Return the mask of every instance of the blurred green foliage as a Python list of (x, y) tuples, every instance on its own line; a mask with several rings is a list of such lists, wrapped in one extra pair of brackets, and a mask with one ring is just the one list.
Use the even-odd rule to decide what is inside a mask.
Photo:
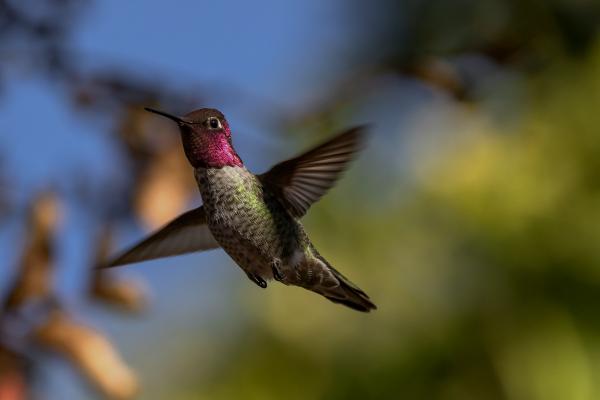
[[(526, 80), (526, 97), (517, 122), (505, 123), (468, 105), (460, 106), (470, 128), (452, 135), (453, 146), (441, 147), (413, 161), (417, 177), (400, 201), (372, 208), (368, 202), (352, 213), (357, 198), (351, 194), (362, 183), (356, 178), (312, 210), (306, 224), (321, 252), (371, 294), (380, 309), (368, 316), (344, 310), (293, 288), (270, 287), (269, 294), (258, 299), (249, 291), (244, 298), (247, 321), (236, 328), (230, 341), (216, 343), (214, 351), (197, 354), (197, 363), (212, 362), (200, 375), (192, 364), (181, 377), (176, 398), (253, 399), (301, 399), (475, 399), (580, 400), (600, 398), (600, 318), (600, 144), (600, 46), (596, 44), (585, 58), (565, 58)], [(368, 159), (360, 167), (369, 168)]]

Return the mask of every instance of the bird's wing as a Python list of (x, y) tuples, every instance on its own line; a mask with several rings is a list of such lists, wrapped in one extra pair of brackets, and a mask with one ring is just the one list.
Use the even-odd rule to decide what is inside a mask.
[(299, 218), (303, 216), (311, 205), (323, 196), (334, 184), (353, 157), (361, 147), (366, 129), (363, 125), (348, 130), (297, 157), (287, 160), (276, 165), (265, 173), (258, 176), (261, 182), (272, 190), (281, 198), (284, 205), (294, 217)]
[(219, 243), (215, 239), (207, 226), (205, 212), (202, 205), (181, 215), (148, 237), (107, 264), (99, 267), (102, 268), (108, 268), (131, 263), (192, 252), (212, 249), (220, 247)]

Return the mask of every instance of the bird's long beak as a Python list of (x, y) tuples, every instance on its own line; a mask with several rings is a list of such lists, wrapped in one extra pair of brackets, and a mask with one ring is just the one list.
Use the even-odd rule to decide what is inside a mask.
[(178, 123), (179, 124), (183, 124), (188, 123), (188, 122), (181, 118), (171, 114), (161, 111), (147, 107), (143, 108), (147, 111), (157, 114), (170, 119)]

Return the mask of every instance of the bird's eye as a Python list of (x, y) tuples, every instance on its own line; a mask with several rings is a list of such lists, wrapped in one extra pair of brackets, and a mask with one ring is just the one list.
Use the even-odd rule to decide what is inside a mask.
[(211, 117), (207, 119), (206, 124), (210, 129), (218, 129), (223, 128), (219, 119), (215, 117)]

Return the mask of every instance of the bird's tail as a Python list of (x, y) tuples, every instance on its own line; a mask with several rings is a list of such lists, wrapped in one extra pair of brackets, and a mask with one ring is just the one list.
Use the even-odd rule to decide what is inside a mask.
[(317, 258), (325, 264), (331, 273), (339, 283), (338, 285), (328, 287), (320, 286), (315, 286), (308, 288), (322, 295), (332, 302), (344, 305), (357, 311), (366, 312), (377, 309), (376, 305), (372, 302), (367, 294), (342, 274), (330, 265), (324, 258), (317, 254)]

